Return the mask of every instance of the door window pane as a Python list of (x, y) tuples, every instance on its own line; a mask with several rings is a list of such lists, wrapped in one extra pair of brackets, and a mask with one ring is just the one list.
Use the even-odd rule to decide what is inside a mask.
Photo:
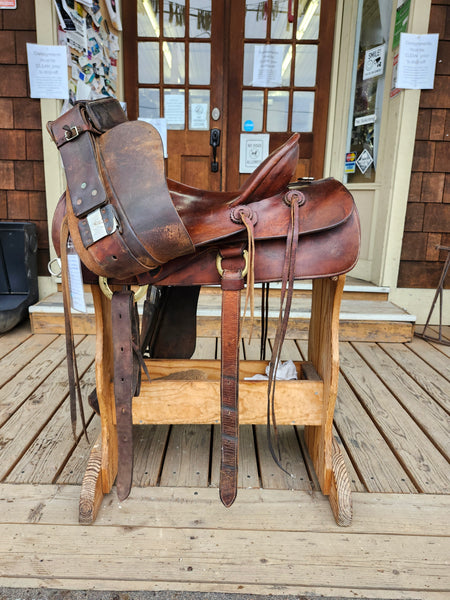
[(319, 34), (320, 16), (320, 0), (299, 0), (298, 5), (298, 15), (296, 35), (296, 40), (313, 39), (318, 39)]
[(164, 83), (169, 84), (176, 84), (183, 85), (185, 82), (185, 47), (183, 42), (163, 42), (163, 49), (164, 75)]
[(210, 83), (211, 46), (209, 43), (189, 43), (189, 83), (195, 85), (209, 85)]
[(138, 42), (138, 73), (139, 83), (159, 83), (159, 46), (158, 42)]
[(159, 23), (159, 0), (137, 0), (137, 14), (138, 36), (141, 37), (159, 37), (160, 32)]
[(279, 91), (269, 91), (268, 96), (267, 121), (267, 131), (280, 132), (287, 131), (289, 103), (289, 92)]
[(189, 129), (194, 130), (209, 130), (210, 99), (210, 90), (189, 90)]
[[(254, 61), (256, 44), (244, 44), (244, 58), (243, 79), (243, 83), (245, 86), (249, 86), (253, 85)], [(287, 44), (279, 44), (275, 47), (282, 48), (281, 75), (281, 86), (289, 86), (290, 82), (290, 77), (292, 58), (292, 47)]]
[(266, 9), (267, 5), (265, 1), (246, 0), (245, 21), (245, 38), (265, 38), (267, 30), (267, 16)]
[(264, 91), (243, 91), (242, 106), (242, 130), (249, 131), (262, 131), (264, 103)]
[(295, 74), (294, 85), (297, 87), (314, 87), (316, 82), (317, 52), (317, 45), (297, 45), (296, 48)]
[[(386, 0), (382, 4), (377, 0), (359, 0), (359, 5), (352, 80), (351, 102), (347, 136), (345, 174), (347, 182), (366, 182), (375, 181), (379, 138), (381, 121), (385, 79), (385, 62), (384, 57), (387, 52), (386, 43), (389, 38), (389, 34), (393, 0)], [(367, 68), (370, 64), (370, 58), (372, 53), (378, 58), (382, 57), (374, 68)]]
[(191, 2), (190, 9), (189, 27), (190, 29), (189, 34), (190, 38), (211, 38), (211, 0), (195, 0), (195, 8)]
[(315, 92), (294, 92), (293, 97), (292, 129), (293, 132), (311, 132), (313, 124), (314, 102)]
[(140, 88), (139, 91), (139, 117), (148, 118), (160, 118), (160, 112), (159, 89), (150, 89)]
[(163, 1), (164, 8), (163, 25), (164, 37), (185, 37), (185, 29), (186, 13), (184, 0), (178, 0), (175, 2), (170, 0), (169, 2)]
[(291, 39), (292, 35), (293, 23), (288, 21), (289, 0), (279, 0), (272, 3), (271, 37), (274, 39)]
[(164, 97), (164, 116), (167, 121), (167, 129), (182, 130), (185, 126), (185, 94), (183, 89), (177, 90), (165, 90)]

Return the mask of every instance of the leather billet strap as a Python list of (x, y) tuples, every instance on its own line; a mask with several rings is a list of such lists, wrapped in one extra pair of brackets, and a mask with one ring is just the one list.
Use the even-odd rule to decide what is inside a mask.
[(115, 401), (118, 445), (118, 460), (117, 493), (120, 501), (126, 500), (132, 487), (133, 465), (133, 434), (132, 411), (132, 398), (139, 394), (140, 382), (140, 363), (138, 358), (139, 344), (139, 330), (137, 310), (134, 300), (134, 294), (130, 289), (114, 293), (111, 302), (113, 328), (114, 389)]
[(231, 506), (235, 499), (237, 494), (238, 460), (239, 446), (239, 407), (238, 403), (239, 377), (240, 314), (241, 292), (244, 286), (243, 272), (245, 267), (242, 246), (223, 249), (219, 252), (222, 257), (222, 274), (221, 278), (222, 296), (221, 337), (221, 458), (219, 492), (222, 503), (227, 507)]

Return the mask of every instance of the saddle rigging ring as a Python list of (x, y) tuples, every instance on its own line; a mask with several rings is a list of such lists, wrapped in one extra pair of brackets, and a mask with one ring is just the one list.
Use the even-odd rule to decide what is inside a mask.
[[(112, 299), (113, 293), (108, 284), (107, 278), (99, 275), (99, 286), (104, 295), (110, 300)], [(137, 302), (146, 296), (147, 293), (148, 285), (140, 286), (139, 285), (139, 289), (135, 292), (134, 297), (134, 302)]]

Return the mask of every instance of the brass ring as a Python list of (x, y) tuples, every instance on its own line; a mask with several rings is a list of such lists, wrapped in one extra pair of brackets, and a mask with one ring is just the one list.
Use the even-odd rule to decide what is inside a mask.
[[(99, 276), (99, 286), (104, 295), (110, 300), (112, 299), (113, 293), (108, 284), (107, 277)], [(143, 286), (139, 286), (139, 289), (135, 292), (134, 297), (134, 301), (137, 302), (146, 296), (148, 287), (148, 284)]]
[[(218, 252), (216, 259), (216, 267), (218, 272), (221, 277), (223, 276), (222, 260), (222, 256)], [(247, 275), (248, 271), (248, 251), (244, 249), (243, 253), (243, 257), (245, 262), (244, 268), (242, 272), (242, 278), (243, 278)]]

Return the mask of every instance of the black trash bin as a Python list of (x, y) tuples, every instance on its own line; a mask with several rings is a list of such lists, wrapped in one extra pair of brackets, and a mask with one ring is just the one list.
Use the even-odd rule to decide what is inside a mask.
[(36, 224), (27, 222), (0, 222), (0, 333), (6, 332), (14, 327), (27, 316), (29, 306), (38, 300), (37, 249), (37, 241)]

